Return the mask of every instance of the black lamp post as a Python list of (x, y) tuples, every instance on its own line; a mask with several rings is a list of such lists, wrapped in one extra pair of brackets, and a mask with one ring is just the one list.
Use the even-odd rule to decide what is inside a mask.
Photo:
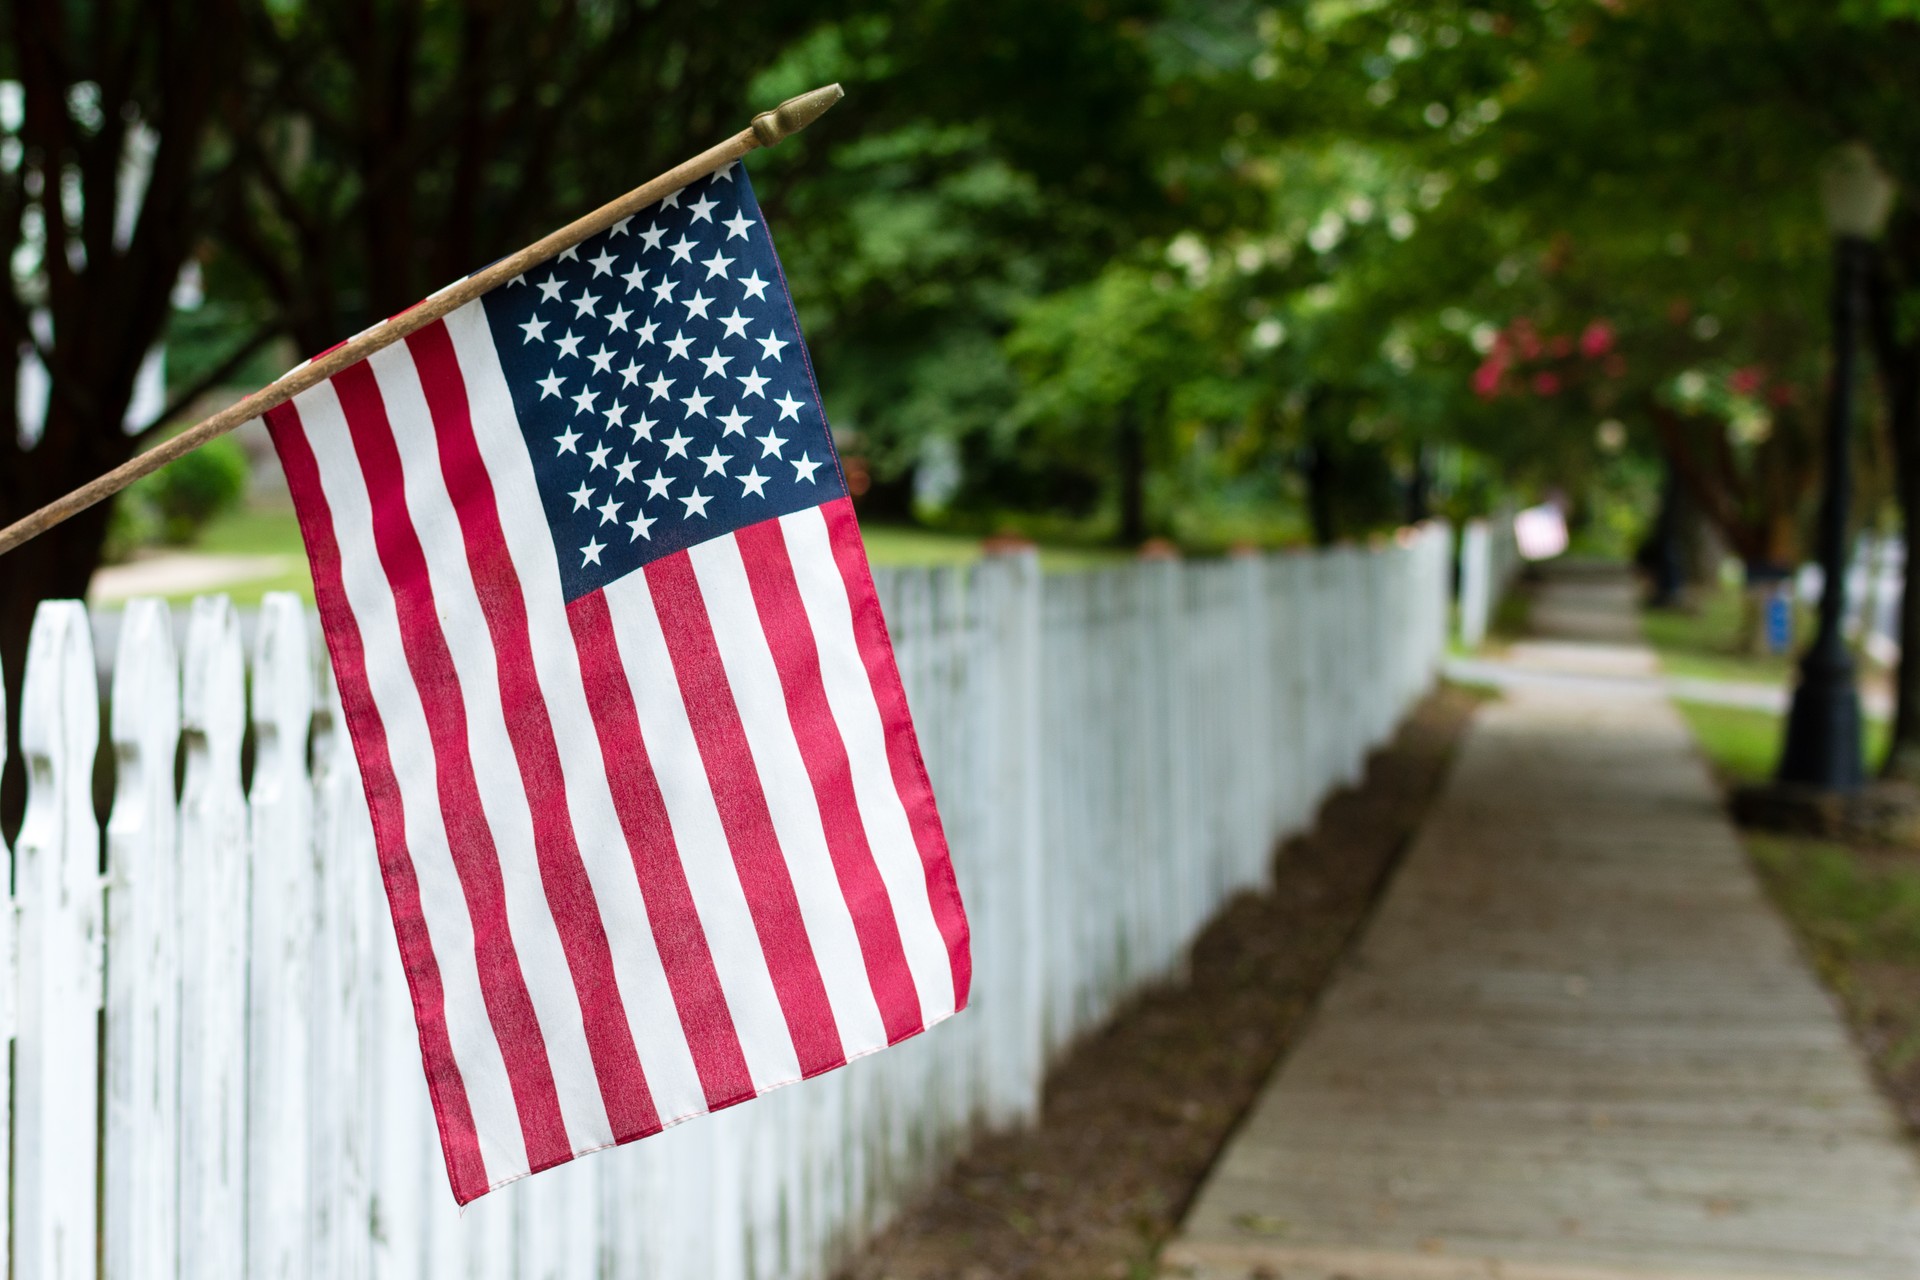
[(1853, 661), (1843, 633), (1850, 525), (1852, 412), (1857, 339), (1863, 321), (1876, 241), (1890, 209), (1895, 190), (1868, 150), (1856, 142), (1837, 151), (1822, 176), (1822, 200), (1835, 243), (1835, 270), (1831, 303), (1834, 348), (1826, 425), (1824, 490), (1818, 531), (1823, 580), (1816, 637), (1800, 662), (1800, 680), (1792, 700), (1777, 778), (1780, 783), (1830, 790), (1853, 790), (1865, 781), (1861, 755), (1861, 715)]

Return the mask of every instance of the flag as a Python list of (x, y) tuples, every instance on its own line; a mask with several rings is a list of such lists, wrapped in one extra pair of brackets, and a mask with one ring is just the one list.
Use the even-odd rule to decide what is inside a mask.
[(453, 1194), (463, 1204), (506, 1182), (817, 1074), (916, 1034), (965, 1005), (970, 967), (966, 921), (858, 530), (780, 266), (743, 168), (730, 164), (341, 372), (266, 415), (307, 542), (319, 611), (365, 790)]

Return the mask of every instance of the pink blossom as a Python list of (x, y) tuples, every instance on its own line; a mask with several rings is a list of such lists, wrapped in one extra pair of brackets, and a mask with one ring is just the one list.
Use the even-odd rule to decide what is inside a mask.
[(1491, 400), (1499, 394), (1506, 369), (1505, 361), (1497, 351), (1488, 357), (1476, 370), (1472, 379), (1472, 389), (1477, 396), (1485, 400)]
[(1750, 396), (1759, 392), (1765, 382), (1766, 372), (1762, 365), (1749, 365), (1736, 370), (1728, 377), (1728, 386), (1735, 395)]
[(1580, 337), (1580, 348), (1582, 355), (1589, 359), (1598, 359), (1606, 355), (1613, 348), (1615, 337), (1612, 327), (1604, 320), (1596, 319), (1587, 325)]
[(1539, 396), (1546, 397), (1555, 395), (1561, 390), (1561, 379), (1557, 374), (1543, 371), (1534, 375), (1532, 382), (1533, 391)]

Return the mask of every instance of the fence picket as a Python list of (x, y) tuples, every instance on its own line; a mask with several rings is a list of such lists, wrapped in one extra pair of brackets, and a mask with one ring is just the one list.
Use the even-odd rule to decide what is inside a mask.
[(90, 629), (83, 605), (71, 600), (42, 604), (32, 627), (23, 685), (20, 737), (28, 774), (27, 805), (15, 852), (19, 998), (15, 1071), (15, 1276), (22, 1280), (77, 1280), (98, 1275), (96, 1231), (98, 1013), (102, 1003), (102, 882), (99, 865), (99, 833), (92, 802), (92, 777), (99, 734), (99, 703)]
[[(0, 864), (8, 873), (0, 879), (0, 1098), (13, 1098), (12, 1064), (16, 1026), (16, 903), (12, 890), (15, 855), (0, 831)], [(0, 771), (5, 771), (10, 746), (5, 729), (9, 719), (4, 668), (0, 669)], [(12, 1213), (0, 1213), (0, 1263), (10, 1264), (13, 1257)], [(11, 1105), (0, 1105), (0, 1150), (12, 1151), (13, 1121)], [(12, 1206), (11, 1160), (0, 1160), (0, 1206)]]
[(180, 1258), (182, 1277), (227, 1277), (245, 1275), (246, 1051), (248, 848), (240, 758), (245, 719), (244, 666), (239, 620), (228, 598), (198, 597), (192, 604), (183, 665), (182, 743), (186, 756), (179, 825), (182, 900), (195, 915), (183, 924), (181, 955)]
[(178, 879), (175, 767), (180, 735), (180, 673), (169, 608), (159, 600), (137, 599), (126, 605), (114, 663), (109, 725), (116, 758), (114, 802), (107, 827), (107, 987), (103, 1267), (108, 1280), (158, 1280), (176, 1275), (178, 1243), (179, 959), (181, 904)]
[(313, 800), (306, 756), (313, 701), (312, 663), (305, 610), (299, 597), (279, 591), (264, 598), (255, 639), (251, 717), (254, 735), (254, 760), (249, 808), (250, 877), (248, 962), (247, 1215), (248, 1276), (263, 1280), (300, 1280), (309, 1274), (311, 1177), (309, 1024), (316, 996), (310, 955), (316, 913), (311, 822)]

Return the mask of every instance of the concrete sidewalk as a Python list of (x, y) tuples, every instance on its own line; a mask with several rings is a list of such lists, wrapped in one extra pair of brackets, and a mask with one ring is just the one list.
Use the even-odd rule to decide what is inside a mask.
[(1920, 1169), (1838, 1016), (1752, 875), (1681, 721), (1650, 679), (1651, 657), (1631, 639), (1631, 597), (1615, 584), (1589, 580), (1554, 588), (1534, 615), (1548, 636), (1515, 649), (1514, 662), (1550, 678), (1514, 684), (1471, 728), (1452, 776), (1363, 940), (1301, 1041), (1223, 1153), (1166, 1256), (1168, 1274), (1296, 1280), (1908, 1280), (1920, 1277)]

